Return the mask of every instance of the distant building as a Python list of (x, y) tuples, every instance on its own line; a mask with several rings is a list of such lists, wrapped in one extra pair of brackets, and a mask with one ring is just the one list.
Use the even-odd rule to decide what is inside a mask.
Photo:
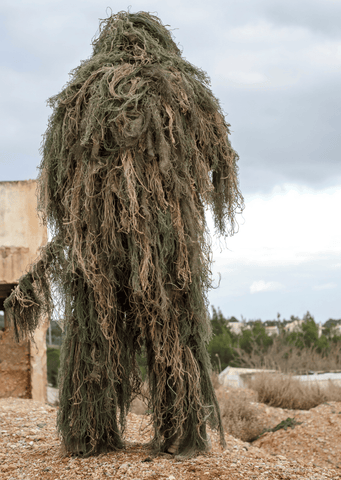
[(228, 322), (227, 326), (230, 328), (233, 333), (237, 335), (241, 334), (242, 330), (245, 329), (250, 330), (252, 326), (248, 325), (247, 325), (241, 322)]
[(267, 335), (271, 336), (274, 335), (279, 335), (279, 330), (278, 326), (265, 326), (265, 328)]
[(303, 322), (303, 320), (294, 320), (294, 321), (285, 325), (284, 330), (289, 333), (293, 332), (297, 332), (301, 331), (301, 326)]
[[(303, 320), (294, 320), (294, 321), (286, 325), (284, 328), (288, 333), (302, 331), (301, 327), (304, 322)], [(321, 322), (317, 325), (318, 327), (318, 338), (320, 338), (322, 334), (322, 326)]]
[[(243, 330), (250, 330), (251, 326), (241, 322), (228, 322), (228, 326), (234, 334), (240, 335)], [(279, 334), (279, 330), (277, 326), (265, 326), (266, 333), (270, 336), (271, 335), (277, 335)]]
[(322, 334), (322, 326), (321, 321), (318, 325), (318, 338), (320, 338)]

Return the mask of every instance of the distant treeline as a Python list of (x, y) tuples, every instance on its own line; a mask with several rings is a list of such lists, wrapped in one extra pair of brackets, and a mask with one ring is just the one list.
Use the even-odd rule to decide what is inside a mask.
[[(252, 320), (248, 321), (242, 319), (244, 324), (250, 328), (241, 330), (240, 334), (236, 334), (231, 328), (230, 323), (239, 321), (234, 317), (224, 318), (220, 310), (212, 307), (212, 315), (211, 320), (213, 336), (208, 346), (208, 350), (210, 355), (213, 368), (220, 371), (228, 366), (237, 367), (245, 366), (240, 361), (241, 356), (238, 352), (239, 349), (247, 355), (252, 353), (256, 344), (259, 352), (266, 354), (267, 350), (272, 346), (274, 339), (284, 347), (291, 346), (301, 350), (306, 349), (314, 349), (318, 354), (327, 355), (332, 346), (339, 343), (341, 348), (341, 334), (333, 332), (333, 327), (341, 324), (341, 320), (329, 319), (322, 326), (322, 333), (319, 337), (319, 325), (315, 323), (314, 317), (308, 312), (302, 318), (291, 316), (289, 320), (281, 320), (279, 313), (276, 320), (270, 320), (263, 322), (260, 320)], [(289, 332), (285, 330), (285, 326), (297, 320), (303, 321), (298, 330)], [(269, 336), (266, 331), (266, 326), (277, 326), (280, 334), (275, 336)]]

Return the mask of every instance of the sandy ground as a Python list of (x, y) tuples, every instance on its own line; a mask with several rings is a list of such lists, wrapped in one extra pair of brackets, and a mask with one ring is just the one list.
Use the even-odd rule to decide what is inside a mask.
[(289, 417), (303, 423), (292, 428), (265, 434), (252, 444), (241, 441), (226, 434), (227, 449), (221, 450), (216, 432), (210, 432), (212, 443), (212, 452), (184, 461), (166, 453), (153, 458), (146, 444), (151, 438), (146, 416), (129, 413), (126, 435), (126, 450), (83, 459), (63, 455), (56, 429), (56, 407), (26, 399), (8, 398), (0, 400), (0, 478), (17, 480), (40, 479), (109, 479), (151, 480), (164, 479), (171, 480), (260, 479), (279, 479), (283, 480), (302, 479), (341, 479), (341, 403), (333, 402), (319, 406), (309, 411), (293, 411), (274, 408), (255, 403), (264, 427), (271, 428)]

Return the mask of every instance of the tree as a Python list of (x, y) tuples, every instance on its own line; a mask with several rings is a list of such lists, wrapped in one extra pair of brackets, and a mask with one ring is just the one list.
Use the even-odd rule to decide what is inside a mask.
[(329, 328), (329, 329), (334, 326), (336, 325), (340, 325), (341, 323), (341, 319), (338, 320), (334, 319), (328, 319), (323, 325), (324, 328)]
[(261, 321), (254, 321), (251, 330), (245, 330), (247, 329), (242, 330), (241, 337), (239, 341), (239, 347), (247, 353), (251, 353), (253, 349), (253, 345), (255, 342), (258, 346), (266, 351), (269, 346), (273, 344), (273, 338), (267, 335), (265, 328)]
[(235, 353), (232, 344), (232, 340), (230, 335), (228, 331), (220, 334), (213, 337), (208, 345), (208, 351), (210, 355), (212, 365), (215, 370), (221, 371), (225, 369), (232, 362), (235, 357)]
[[(309, 348), (316, 348), (318, 353), (327, 352), (330, 346), (329, 342), (325, 335), (322, 335), (319, 339), (318, 332), (318, 326), (315, 322), (314, 318), (308, 311), (303, 317), (303, 323), (301, 324), (300, 331), (295, 332), (291, 332), (286, 335), (286, 342), (295, 346), (300, 349)], [(299, 318), (294, 317), (296, 321)]]
[(219, 308), (218, 309), (218, 313), (216, 310), (214, 306), (212, 306), (212, 317), (211, 321), (212, 333), (215, 336), (220, 335), (228, 331), (227, 326), (227, 322), (225, 318), (223, 316)]
[(308, 311), (303, 317), (303, 322), (301, 326), (302, 332), (302, 339), (305, 347), (309, 348), (310, 347), (318, 342), (318, 326), (315, 322), (314, 318)]

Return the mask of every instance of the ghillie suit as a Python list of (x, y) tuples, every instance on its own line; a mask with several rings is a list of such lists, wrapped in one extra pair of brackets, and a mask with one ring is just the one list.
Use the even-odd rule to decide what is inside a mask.
[(121, 12), (102, 21), (98, 38), (93, 43), (93, 55), (74, 70), (66, 88), (48, 101), (53, 110), (44, 138), (38, 185), (38, 209), (43, 221), (52, 230), (53, 238), (41, 251), (40, 259), (21, 280), (4, 305), (13, 322), (18, 338), (32, 334), (43, 314), (51, 314), (53, 307), (51, 285), (56, 287), (65, 307), (64, 322), (66, 332), (62, 349), (60, 375), (60, 403), (57, 424), (66, 450), (82, 456), (123, 447), (122, 436), (131, 399), (140, 392), (141, 378), (136, 355), (146, 348), (151, 414), (154, 430), (153, 448), (157, 451), (165, 451), (178, 439), (180, 455), (187, 456), (207, 448), (206, 423), (219, 430), (222, 444), (224, 439), (218, 403), (210, 379), (210, 362), (206, 347), (210, 337), (210, 321), (206, 292), (211, 286), (210, 255), (205, 218), (204, 204), (212, 206), (216, 229), (221, 235), (234, 234), (235, 212), (243, 207), (243, 200), (238, 188), (237, 156), (228, 139), (229, 129), (217, 100), (211, 92), (207, 75), (183, 59), (169, 32), (157, 17), (144, 12), (133, 14)]

